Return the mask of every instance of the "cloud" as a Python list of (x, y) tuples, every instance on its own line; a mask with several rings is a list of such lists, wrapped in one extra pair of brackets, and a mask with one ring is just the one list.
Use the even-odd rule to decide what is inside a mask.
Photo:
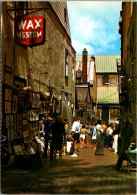
[[(109, 50), (113, 51), (118, 50), (116, 46), (116, 41), (118, 41), (119, 43), (120, 36), (118, 33), (118, 23), (121, 7), (121, 2), (72, 2), (68, 1), (67, 3), (68, 5), (68, 9), (70, 25), (71, 34), (73, 46), (78, 54), (79, 54), (81, 46), (84, 45), (88, 46), (89, 50), (93, 52), (99, 52), (99, 54), (104, 51), (105, 53)], [(94, 55), (98, 55), (98, 53), (94, 53)], [(78, 42), (80, 45), (80, 47), (78, 47)], [(120, 49), (119, 47), (119, 51), (120, 53)]]
[(72, 44), (75, 49), (77, 52), (77, 54), (78, 52), (80, 56), (81, 55), (84, 47), (85, 48), (86, 48), (89, 54), (90, 53), (94, 53), (94, 48), (90, 45), (81, 43), (81, 42), (74, 40), (72, 40)]

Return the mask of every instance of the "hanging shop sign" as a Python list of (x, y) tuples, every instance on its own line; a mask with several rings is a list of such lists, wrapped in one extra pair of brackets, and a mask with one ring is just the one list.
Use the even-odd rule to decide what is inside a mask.
[(16, 19), (15, 24), (15, 39), (16, 43), (17, 43), (29, 46), (32, 45), (39, 44), (43, 42), (44, 40), (44, 17), (42, 16), (36, 16), (32, 17), (23, 17)]

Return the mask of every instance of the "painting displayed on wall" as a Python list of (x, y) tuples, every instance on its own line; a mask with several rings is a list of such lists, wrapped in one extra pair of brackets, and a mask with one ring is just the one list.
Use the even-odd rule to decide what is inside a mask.
[(9, 102), (5, 101), (5, 113), (11, 113), (11, 102)]
[(12, 99), (12, 90), (10, 89), (5, 88), (5, 100), (7, 101), (11, 101)]
[(12, 110), (12, 113), (17, 113), (17, 96), (15, 95), (13, 95)]
[(30, 116), (29, 114), (30, 118), (30, 121), (34, 121), (39, 120), (39, 110), (30, 110)]
[(40, 96), (38, 93), (30, 92), (28, 94), (28, 107), (33, 108), (39, 108)]

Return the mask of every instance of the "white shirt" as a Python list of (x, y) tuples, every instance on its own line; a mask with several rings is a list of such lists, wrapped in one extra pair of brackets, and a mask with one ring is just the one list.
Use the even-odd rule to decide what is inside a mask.
[(114, 134), (113, 133), (113, 129), (110, 127), (107, 128), (107, 133), (110, 135)]
[(71, 131), (77, 133), (81, 132), (80, 131), (80, 123), (77, 121), (75, 121), (72, 126), (72, 127)]
[(97, 124), (96, 127), (97, 134), (100, 134), (102, 131), (103, 133), (103, 131), (100, 124)]

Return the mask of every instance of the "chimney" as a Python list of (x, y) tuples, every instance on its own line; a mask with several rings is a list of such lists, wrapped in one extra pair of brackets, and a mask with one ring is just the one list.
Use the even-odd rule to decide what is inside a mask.
[(87, 53), (88, 53), (85, 47), (82, 53), (82, 83), (85, 84), (87, 83)]

